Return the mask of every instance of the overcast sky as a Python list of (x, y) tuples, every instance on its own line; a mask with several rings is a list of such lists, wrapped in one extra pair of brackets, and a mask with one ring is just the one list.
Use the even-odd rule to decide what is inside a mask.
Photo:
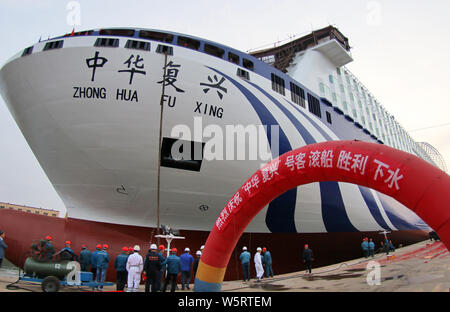
[[(322, 1), (302, 0), (214, 1), (178, 0), (164, 1), (110, 0), (106, 1), (84, 0), (76, 1), (54, 0), (0, 0), (0, 66), (4, 65), (11, 56), (38, 41), (41, 36), (45, 39), (71, 32), (74, 24), (77, 31), (95, 28), (118, 27), (134, 27), (167, 30), (193, 35), (224, 44), (245, 51), (261, 47), (332, 24), (349, 38), (354, 61), (347, 66), (353, 73), (410, 134), (417, 141), (429, 142), (440, 151), (449, 167), (450, 163), (450, 95), (449, 91), (450, 59), (450, 1), (444, 0), (423, 1), (415, 0), (377, 1), (369, 0)], [(65, 214), (64, 205), (54, 190), (15, 123), (2, 98), (0, 98), (0, 178), (0, 201), (58, 210)]]

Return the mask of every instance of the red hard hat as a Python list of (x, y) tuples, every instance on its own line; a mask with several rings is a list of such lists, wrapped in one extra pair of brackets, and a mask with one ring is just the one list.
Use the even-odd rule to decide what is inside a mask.
[(71, 241), (65, 241), (65, 244), (70, 244), (71, 245), (72, 244)]
[(160, 250), (164, 250), (165, 249), (164, 245), (160, 245), (159, 248)]
[(48, 240), (52, 240), (52, 237), (50, 236), (46, 236), (46, 238), (44, 239)]
[(264, 247), (262, 250), (264, 252), (268, 250)]
[(177, 252), (177, 248), (172, 248), (172, 252), (178, 253)]
[(124, 251), (128, 251), (129, 250), (128, 247), (125, 246), (121, 249)]
[(128, 247), (128, 251), (134, 251), (134, 248), (132, 247)]
[(109, 247), (109, 245), (108, 244), (104, 244), (103, 247), (103, 248), (108, 249)]
[(102, 247), (101, 243), (100, 245), (99, 243), (96, 247), (96, 248), (101, 249)]
[(307, 248), (308, 248), (308, 244), (305, 244), (304, 247)]
[(87, 246), (84, 244), (83, 243), (81, 247), (84, 248)]

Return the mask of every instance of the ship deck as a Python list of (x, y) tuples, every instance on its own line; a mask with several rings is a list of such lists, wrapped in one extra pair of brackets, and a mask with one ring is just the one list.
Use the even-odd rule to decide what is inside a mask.
[[(270, 292), (450, 292), (450, 253), (441, 242), (424, 241), (419, 243), (400, 248), (390, 254), (389, 258), (384, 254), (376, 254), (374, 258), (362, 258), (323, 267), (313, 267), (312, 276), (302, 271), (280, 275), (276, 275), (272, 278), (265, 278), (260, 282), (255, 282), (254, 278), (250, 282), (236, 281), (224, 281), (221, 290), (226, 293), (247, 292), (259, 292), (263, 293)], [(41, 292), (40, 285), (20, 281), (14, 285), (14, 289), (6, 286), (17, 281), (19, 269), (4, 259), (0, 274), (0, 292)], [(377, 261), (380, 266), (380, 285), (369, 285), (367, 278), (373, 268), (366, 269), (369, 261)], [(88, 287), (62, 287), (60, 292), (71, 292), (90, 291)], [(193, 291), (193, 284), (190, 290), (176, 290), (187, 295)], [(115, 286), (106, 286), (103, 291), (115, 291)], [(286, 254), (295, 261), (298, 257)], [(140, 285), (140, 291), (144, 292), (144, 285)]]

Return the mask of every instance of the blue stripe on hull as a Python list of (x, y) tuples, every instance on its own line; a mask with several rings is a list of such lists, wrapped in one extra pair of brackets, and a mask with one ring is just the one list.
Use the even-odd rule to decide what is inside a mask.
[(388, 225), (384, 219), (380, 211), (378, 206), (372, 193), (368, 188), (360, 186), (358, 186), (361, 193), (365, 202), (369, 209), (372, 215), (380, 226), (384, 229), (387, 230), (392, 230)]
[[(353, 232), (358, 231), (351, 223), (346, 212), (339, 186), (337, 182), (319, 182), (320, 186), (322, 217), (326, 228), (328, 232), (336, 231)], [(303, 138), (307, 144), (313, 144), (317, 142), (302, 123), (285, 107), (273, 97), (257, 85), (249, 82), (249, 83), (261, 92), (273, 102), (289, 119)], [(295, 200), (294, 203), (294, 207), (290, 209), (280, 209), (279, 204), (284, 204), (280, 202), (275, 206), (269, 206), (268, 213), (271, 212), (270, 217), (275, 219), (268, 218), (272, 224), (276, 220), (288, 218), (288, 217), (295, 221)], [(327, 134), (323, 132), (323, 133), (326, 138)], [(318, 130), (322, 132), (324, 130), (320, 129)], [(288, 212), (292, 215), (287, 215)]]
[[(379, 198), (382, 205), (389, 219), (394, 226), (399, 230), (423, 230), (423, 228), (418, 227), (413, 224), (406, 221), (401, 218), (395, 213), (395, 208), (388, 202), (391, 200), (395, 200), (387, 197), (389, 196), (383, 194), (379, 194)], [(421, 219), (417, 217), (417, 221), (422, 221)]]
[(359, 230), (355, 228), (349, 219), (343, 201), (340, 191), (339, 186), (337, 182), (320, 182), (320, 190), (322, 202), (322, 212), (324, 224), (327, 232), (358, 232)]
[[(271, 232), (292, 233), (297, 233), (294, 217), (297, 192), (297, 187), (284, 193), (272, 201), (269, 206), (266, 216), (266, 225)], [(225, 77), (239, 89), (248, 100), (255, 110), (263, 125), (267, 125), (266, 134), (270, 146), (271, 144), (271, 125), (279, 125), (273, 116), (261, 101), (245, 87), (230, 77), (215, 69), (210, 68)], [(280, 126), (279, 149), (279, 153), (280, 155), (292, 150), (290, 143), (282, 128)]]

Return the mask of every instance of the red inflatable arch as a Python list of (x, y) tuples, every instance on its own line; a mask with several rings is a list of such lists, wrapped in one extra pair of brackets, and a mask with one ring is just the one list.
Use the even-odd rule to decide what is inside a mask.
[(195, 291), (220, 291), (222, 282), (229, 259), (241, 235), (254, 216), (271, 201), (286, 191), (300, 185), (323, 181), (336, 181), (352, 183), (371, 188), (392, 197), (413, 211), (437, 232), (446, 247), (450, 250), (450, 177), (446, 173), (414, 155), (384, 145), (358, 141), (330, 141), (308, 145), (284, 154), (267, 164), (250, 177), (231, 198), (218, 217), (208, 238), (199, 265), (195, 281)]

